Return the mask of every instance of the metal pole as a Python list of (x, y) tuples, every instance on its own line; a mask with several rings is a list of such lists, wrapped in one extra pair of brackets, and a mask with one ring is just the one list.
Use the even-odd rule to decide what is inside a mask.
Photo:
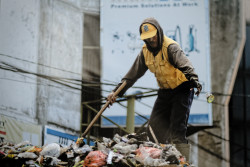
[(134, 131), (134, 123), (135, 117), (134, 119), (135, 115), (135, 108), (134, 110), (135, 104), (135, 98), (136, 97), (132, 96), (128, 98), (127, 107), (127, 117), (126, 124), (126, 128), (129, 133), (133, 133)]

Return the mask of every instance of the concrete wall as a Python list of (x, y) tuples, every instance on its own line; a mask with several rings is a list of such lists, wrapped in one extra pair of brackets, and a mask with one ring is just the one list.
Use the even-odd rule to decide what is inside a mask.
[[(83, 13), (75, 8), (61, 1), (53, 0), (55, 1), (41, 1), (40, 30), (40, 34), (39, 39), (40, 43), (39, 48), (38, 59), (39, 63), (48, 65), (46, 66), (38, 66), (38, 72), (46, 75), (59, 77), (62, 78), (81, 79), (82, 61), (83, 31)], [(37, 103), (38, 119), (41, 124), (45, 124), (49, 123), (68, 127), (75, 130), (79, 130), (80, 126), (80, 120), (81, 86), (70, 84), (65, 82), (64, 83), (78, 89), (74, 89), (54, 82), (50, 80), (46, 80), (42, 78), (38, 78), (38, 82), (44, 83), (45, 85), (39, 85), (37, 90)], [(48, 86), (46, 85), (53, 85), (55, 86)]]
[[(70, 132), (79, 132), (80, 128), (81, 106), (81, 86), (79, 82), (62, 79), (67, 78), (81, 80), (82, 76), (83, 47), (84, 31), (84, 13), (99, 15), (99, 0), (88, 0), (84, 1), (80, 0), (21, 0), (0, 0), (0, 67), (8, 67), (2, 63), (6, 63), (19, 68), (33, 73), (36, 75), (13, 72), (5, 69), (0, 69), (0, 114), (22, 121), (40, 125), (48, 125), (60, 127)], [(36, 76), (41, 73), (43, 76)]]
[[(244, 1), (234, 0), (210, 0), (210, 29), (211, 61), (212, 91), (224, 94), (231, 94), (238, 67), (244, 46), (245, 38), (245, 24)], [(226, 141), (207, 133), (201, 132), (198, 135), (198, 139), (200, 147), (199, 152), (199, 166), (206, 166), (223, 167), (229, 165), (229, 143)], [(217, 95), (213, 104), (213, 124), (215, 128), (206, 131), (208, 131), (229, 141), (228, 112), (228, 105), (230, 98), (229, 96), (219, 96)]]
[[(0, 61), (5, 62), (9, 64), (32, 72), (37, 73), (37, 60), (39, 40), (39, 18), (40, 14), (39, 12), (40, 4), (40, 0), (26, 0), (22, 1), (16, 0), (1, 0), (0, 3), (0, 52)], [(21, 119), (33, 123), (37, 123), (36, 114), (36, 93), (37, 85), (36, 76), (7, 71), (8, 70), (0, 70), (0, 113), (11, 117)]]
[[(250, 10), (245, 10), (246, 16), (246, 21), (247, 25), (250, 25)], [(246, 7), (250, 7), (250, 0), (245, 0), (245, 5)]]

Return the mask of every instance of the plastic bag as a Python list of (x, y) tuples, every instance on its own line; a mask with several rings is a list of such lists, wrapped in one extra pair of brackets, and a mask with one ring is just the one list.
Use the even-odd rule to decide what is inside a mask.
[(39, 154), (42, 150), (42, 149), (36, 146), (33, 146), (29, 148), (26, 152), (33, 152), (37, 154)]
[(176, 160), (180, 159), (181, 156), (182, 158), (182, 154), (177, 150), (175, 146), (169, 144), (165, 146), (163, 150), (162, 158), (168, 160), (169, 160), (169, 156), (171, 160), (172, 159), (173, 162), (173, 157), (174, 155), (175, 159), (178, 159)]
[(84, 154), (84, 153), (92, 151), (92, 150), (89, 145), (85, 145), (82, 147), (74, 149), (75, 153), (80, 154)]
[(106, 165), (106, 161), (107, 155), (105, 154), (101, 151), (93, 151), (89, 153), (86, 157), (84, 161), (84, 167), (100, 167)]
[(121, 142), (121, 138), (123, 138), (117, 134), (115, 134), (113, 138), (113, 139), (116, 143), (120, 143)]
[(19, 153), (18, 156), (19, 158), (23, 158), (34, 159), (38, 157), (35, 153), (29, 152), (25, 152), (23, 153)]
[(18, 148), (17, 151), (24, 152), (25, 152), (34, 146), (23, 146), (25, 147)]
[(119, 143), (113, 146), (113, 149), (119, 152), (119, 153), (126, 154), (130, 154), (130, 153), (135, 151), (136, 150), (138, 146), (135, 144), (130, 145), (122, 142)]
[(55, 157), (48, 156), (44, 156), (43, 162), (41, 162), (45, 165), (43, 166), (50, 166), (48, 165), (54, 166), (58, 165), (58, 163), (62, 160), (60, 160)]
[(53, 143), (49, 144), (43, 148), (43, 149), (40, 153), (40, 155), (45, 155), (54, 157), (58, 158), (60, 155), (60, 146), (56, 143)]
[(31, 143), (28, 141), (24, 141), (20, 143), (19, 143), (14, 146), (15, 148), (19, 148), (27, 146), (31, 146)]
[(137, 149), (136, 152), (136, 156), (137, 156), (143, 159), (144, 158), (148, 156), (154, 159), (157, 159), (161, 157), (162, 152), (163, 151), (157, 148), (149, 147), (141, 147)]
[(112, 160), (114, 155), (114, 152), (112, 151), (110, 151), (107, 158), (107, 164), (112, 164)]
[(162, 159), (159, 158), (161, 158), (162, 150), (161, 150), (157, 148), (149, 147), (145, 147), (141, 146), (140, 148), (136, 150), (136, 154), (135, 159), (145, 165), (152, 166), (161, 166), (168, 165), (169, 163)]

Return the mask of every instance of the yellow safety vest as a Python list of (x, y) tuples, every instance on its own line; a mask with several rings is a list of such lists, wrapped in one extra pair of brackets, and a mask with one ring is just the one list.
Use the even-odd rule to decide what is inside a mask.
[(170, 89), (174, 89), (175, 88), (181, 84), (186, 81), (188, 81), (184, 74), (178, 69), (169, 63), (167, 49), (169, 45), (174, 43), (178, 44), (178, 43), (171, 39), (165, 36), (164, 35), (164, 39), (162, 48), (156, 56), (153, 56), (152, 52), (150, 52), (147, 48), (145, 43), (143, 47), (143, 52), (145, 60), (145, 63), (149, 69), (155, 76), (157, 80), (158, 84), (160, 88)]

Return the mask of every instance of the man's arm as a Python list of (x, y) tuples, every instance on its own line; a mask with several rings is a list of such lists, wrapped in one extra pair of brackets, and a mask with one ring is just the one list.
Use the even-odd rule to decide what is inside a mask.
[(201, 91), (202, 87), (200, 83), (199, 82), (198, 75), (195, 73), (194, 68), (192, 64), (187, 57), (178, 44), (170, 44), (168, 48), (168, 55), (169, 61), (174, 67), (179, 69), (179, 70), (183, 72), (183, 73), (190, 82), (191, 83), (191, 87), (194, 87), (198, 89), (196, 93), (198, 96)]
[(174, 67), (179, 69), (179, 70), (183, 72), (183, 73), (189, 81), (192, 80), (197, 80), (198, 82), (198, 75), (195, 73), (194, 68), (192, 64), (187, 57), (180, 47), (179, 45), (175, 44), (170, 44), (168, 48), (168, 53), (169, 61)]
[(123, 89), (123, 90), (117, 95), (121, 97), (127, 90), (128, 89), (142, 76), (144, 75), (148, 68), (145, 63), (144, 55), (142, 49), (141, 51), (135, 60), (132, 66), (128, 72), (122, 79), (121, 81), (113, 91), (113, 92), (117, 90), (120, 85), (121, 85), (124, 80), (126, 80), (127, 84), (126, 85)]

